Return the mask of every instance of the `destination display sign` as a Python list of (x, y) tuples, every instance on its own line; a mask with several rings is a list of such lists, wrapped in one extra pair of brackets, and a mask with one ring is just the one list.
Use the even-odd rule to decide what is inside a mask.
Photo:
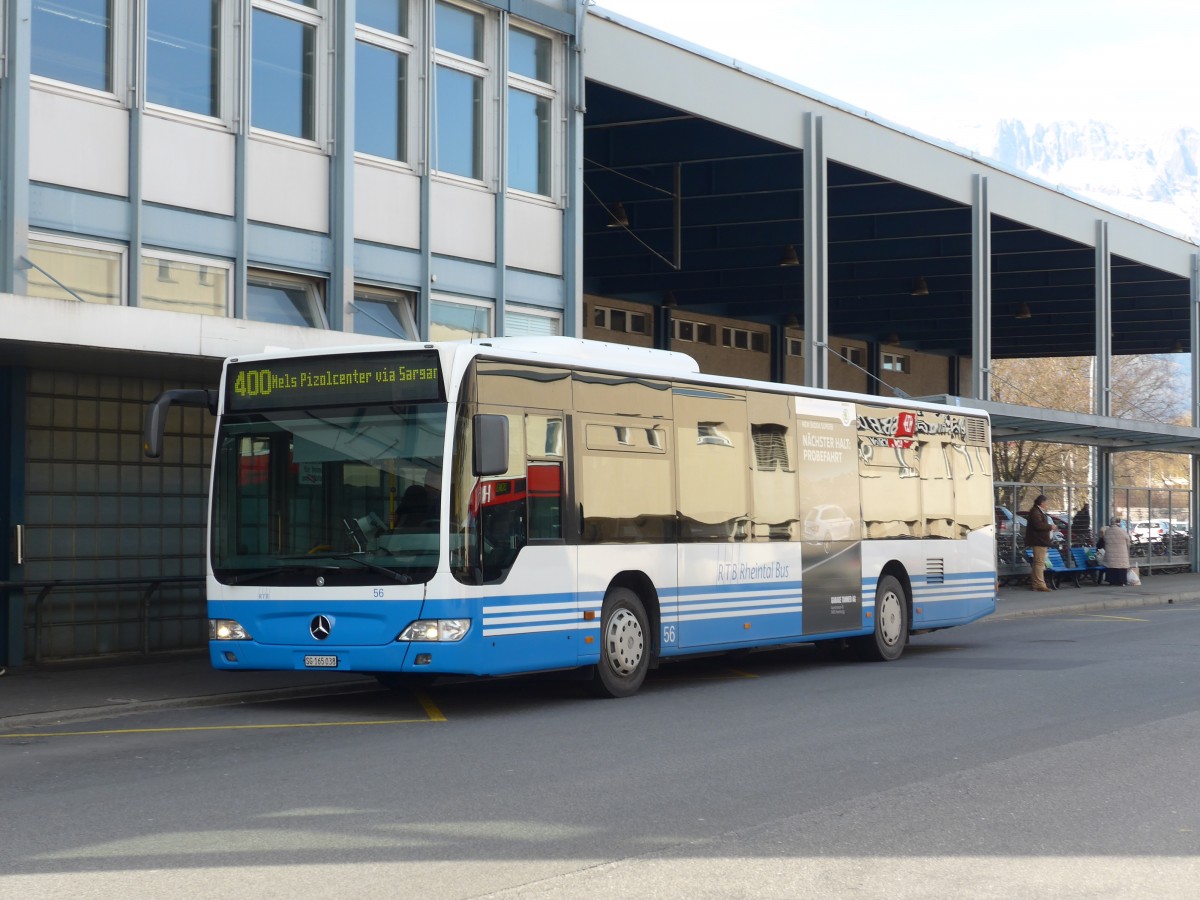
[(439, 401), (445, 399), (439, 357), (435, 351), (420, 350), (394, 353), (376, 353), (333, 356), (313, 356), (230, 364), (226, 371), (225, 408), (227, 412), (246, 412), (277, 409)]

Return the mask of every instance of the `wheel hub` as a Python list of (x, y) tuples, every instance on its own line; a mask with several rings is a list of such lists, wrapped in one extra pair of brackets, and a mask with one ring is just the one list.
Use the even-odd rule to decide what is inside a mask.
[(876, 613), (878, 619), (880, 635), (885, 644), (890, 647), (895, 646), (901, 638), (901, 600), (895, 593), (889, 591), (880, 599)]
[(606, 630), (605, 643), (606, 656), (612, 670), (622, 677), (631, 676), (637, 669), (644, 651), (644, 633), (636, 617), (627, 609), (618, 609), (611, 617)]

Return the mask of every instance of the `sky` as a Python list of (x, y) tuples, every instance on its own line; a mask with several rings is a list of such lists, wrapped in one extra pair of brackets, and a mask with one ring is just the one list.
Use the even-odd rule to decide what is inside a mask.
[(598, 6), (768, 72), (930, 137), (959, 143), (974, 128), (1012, 117), (1027, 123), (1094, 120), (1110, 124), (1123, 134), (1154, 135), (1184, 127), (1200, 129), (1200, 74), (1195, 48), (1200, 46), (1200, 1), (1192, 0), (842, 0), (597, 0)]

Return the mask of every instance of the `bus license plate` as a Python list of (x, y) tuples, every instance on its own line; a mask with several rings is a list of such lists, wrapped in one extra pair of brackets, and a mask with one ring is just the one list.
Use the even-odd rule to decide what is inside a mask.
[(305, 655), (304, 662), (305, 667), (314, 668), (336, 668), (338, 665), (338, 657), (331, 655)]

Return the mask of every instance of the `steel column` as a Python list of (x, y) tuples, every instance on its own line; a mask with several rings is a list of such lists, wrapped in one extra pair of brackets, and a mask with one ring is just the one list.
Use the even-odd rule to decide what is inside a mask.
[(991, 240), (988, 180), (986, 176), (973, 175), (973, 199), (971, 213), (972, 233), (971, 237), (972, 257), (972, 359), (971, 398), (987, 400), (991, 397), (992, 307), (991, 300)]
[(828, 388), (828, 348), (829, 332), (828, 299), (828, 183), (822, 117), (810, 112), (803, 115), (803, 139), (804, 291), (804, 317), (805, 386), (821, 388)]

